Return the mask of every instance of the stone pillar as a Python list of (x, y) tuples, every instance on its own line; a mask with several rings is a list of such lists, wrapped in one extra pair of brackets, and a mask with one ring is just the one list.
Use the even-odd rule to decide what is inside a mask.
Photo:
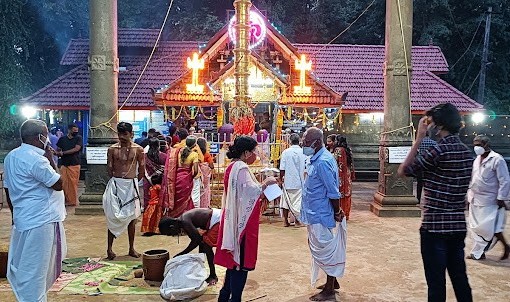
[(413, 5), (412, 0), (386, 0), (385, 52), (385, 60), (383, 68), (384, 78), (384, 129), (381, 137), (379, 151), (380, 167), (378, 192), (374, 194), (374, 201), (370, 207), (371, 211), (379, 216), (420, 216), (420, 211), (417, 205), (417, 200), (413, 193), (413, 178), (398, 178), (397, 171), (400, 160), (390, 164), (390, 153), (397, 153), (396, 147), (410, 147), (412, 143), (411, 114), (410, 90), (411, 66), (412, 31)]
[[(90, 121), (89, 134), (87, 146), (88, 152), (94, 149), (97, 153), (105, 155), (103, 150), (118, 141), (116, 133), (118, 100), (118, 81), (119, 61), (117, 53), (117, 0), (91, 0), (89, 5), (90, 23), (89, 57), (88, 62), (90, 73)], [(85, 192), (80, 198), (80, 205), (76, 210), (76, 214), (90, 214), (103, 213), (102, 206), (102, 195), (109, 178), (107, 174), (106, 164), (89, 164), (85, 182)]]

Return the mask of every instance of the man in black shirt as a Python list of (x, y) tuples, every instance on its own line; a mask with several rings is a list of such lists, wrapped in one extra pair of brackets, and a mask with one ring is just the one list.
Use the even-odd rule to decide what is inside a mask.
[(58, 150), (57, 151), (57, 155), (61, 157), (61, 164), (60, 171), (63, 182), (63, 188), (67, 205), (72, 206), (76, 206), (78, 202), (78, 184), (80, 172), (80, 152), (83, 144), (82, 137), (78, 134), (79, 130), (76, 124), (70, 124), (68, 127), (68, 132), (66, 136), (62, 136), (57, 143)]

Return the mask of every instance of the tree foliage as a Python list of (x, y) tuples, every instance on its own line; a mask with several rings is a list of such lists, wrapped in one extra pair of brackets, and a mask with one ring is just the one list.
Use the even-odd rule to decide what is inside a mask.
[[(430, 43), (440, 46), (443, 51), (451, 69), (446, 78), (454, 86), (474, 99), (477, 91), (485, 24), (485, 12), (490, 5), (496, 13), (492, 15), (489, 60), (487, 75), (485, 106), (501, 114), (510, 112), (510, 89), (508, 89), (510, 68), (510, 6), (504, 0), (414, 0), (413, 45), (426, 45)], [(0, 66), (2, 70), (0, 85), (0, 114), (6, 115), (9, 105), (41, 88), (67, 70), (58, 63), (71, 38), (88, 38), (88, 1), (64, 0), (2, 0), (0, 4), (1, 27), (0, 32)], [(356, 44), (384, 44), (385, 0), (296, 0), (291, 1), (271, 0), (252, 0), (253, 4), (265, 12), (270, 21), (293, 42), (304, 43), (327, 43), (337, 36), (333, 43)], [(164, 32), (164, 39), (206, 41), (225, 24), (228, 10), (233, 10), (233, 0), (174, 0), (173, 7)], [(118, 2), (118, 13), (119, 27), (136, 28), (160, 28), (170, 0), (145, 1), (124, 0)], [(0, 134), (4, 134), (13, 124), (11, 120), (5, 118), (0, 120)], [(373, 5), (343, 35), (336, 36), (349, 26), (372, 1)]]

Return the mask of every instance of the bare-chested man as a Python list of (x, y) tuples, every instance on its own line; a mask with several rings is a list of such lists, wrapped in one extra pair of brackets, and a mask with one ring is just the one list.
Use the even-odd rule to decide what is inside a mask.
[(109, 147), (107, 164), (108, 168), (108, 173), (111, 178), (103, 195), (103, 206), (107, 221), (108, 231), (108, 238), (107, 259), (112, 260), (117, 256), (112, 249), (113, 241), (127, 229), (129, 242), (129, 255), (133, 257), (139, 258), (140, 254), (134, 250), (135, 226), (136, 220), (140, 214), (140, 200), (138, 188), (138, 181), (144, 176), (144, 156), (142, 147), (132, 142), (133, 135), (131, 123), (120, 122), (117, 127), (119, 142)]
[(190, 252), (198, 246), (200, 253), (205, 253), (207, 258), (210, 271), (210, 276), (205, 280), (211, 285), (215, 284), (218, 280), (215, 270), (214, 261), (214, 253), (212, 248), (216, 246), (217, 239), (219, 231), (219, 223), (221, 216), (221, 209), (195, 208), (184, 213), (178, 218), (170, 218), (166, 217), (161, 220), (159, 224), (159, 229), (162, 235), (174, 236), (179, 234), (182, 229), (185, 232), (191, 240), (188, 246), (182, 251), (173, 257), (186, 254)]

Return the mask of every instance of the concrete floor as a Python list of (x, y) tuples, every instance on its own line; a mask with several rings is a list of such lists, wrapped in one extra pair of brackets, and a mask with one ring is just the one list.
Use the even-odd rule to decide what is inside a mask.
[[(426, 286), (420, 254), (418, 230), (420, 223), (420, 218), (378, 218), (368, 210), (373, 194), (377, 187), (377, 183), (354, 183), (353, 211), (348, 226), (347, 258), (346, 275), (340, 280), (341, 288), (336, 301), (426, 301)], [(308, 297), (317, 291), (311, 287), (309, 279), (310, 257), (307, 245), (306, 228), (283, 228), (282, 223), (272, 219), (263, 218), (260, 231), (259, 259), (256, 270), (249, 273), (247, 285), (243, 296), (245, 301), (262, 296), (257, 302), (274, 301), (289, 302), (308, 301)], [(468, 273), (475, 301), (510, 301), (510, 261), (498, 261), (503, 249), (498, 245), (495, 249), (489, 252), (485, 261), (468, 261)], [(106, 228), (104, 216), (74, 216), (71, 209), (65, 224), (68, 242), (68, 257), (88, 256), (92, 257), (105, 256), (106, 244)], [(172, 255), (184, 248), (188, 243), (187, 238), (181, 237), (179, 245), (176, 238), (157, 236), (148, 238), (136, 235), (136, 248), (140, 251), (157, 248), (166, 248)], [(163, 301), (159, 296), (72, 296), (59, 293), (51, 293), (48, 301)], [(8, 242), (9, 236), (10, 212), (4, 210), (0, 212), (0, 242)], [(115, 243), (114, 249), (118, 255), (127, 255), (127, 235), (123, 234)], [(0, 292), (0, 301), (14, 301), (12, 293)], [(451, 284), (447, 280), (448, 301), (455, 301)], [(216, 301), (217, 296), (201, 296), (196, 301)], [(471, 241), (468, 237), (466, 243), (469, 250)], [(510, 237), (508, 225), (505, 233)]]

